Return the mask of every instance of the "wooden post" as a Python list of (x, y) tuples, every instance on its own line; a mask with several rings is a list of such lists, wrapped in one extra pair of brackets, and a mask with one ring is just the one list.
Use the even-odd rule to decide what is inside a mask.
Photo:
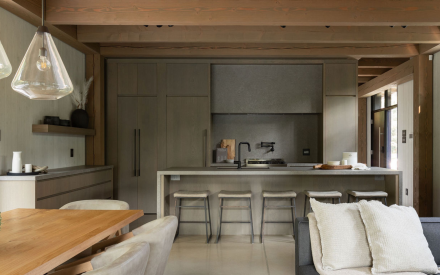
[(433, 214), (433, 62), (429, 59), (429, 55), (419, 55), (414, 58), (414, 176), (413, 182), (414, 190), (413, 192), (414, 206), (420, 217), (431, 217)]
[(86, 106), (86, 110), (89, 115), (89, 128), (95, 129), (95, 136), (86, 136), (86, 165), (105, 165), (105, 128), (104, 105), (104, 58), (99, 54), (88, 54), (86, 57), (86, 78), (88, 79), (92, 76), (95, 78), (90, 88), (88, 96), (88, 103)]

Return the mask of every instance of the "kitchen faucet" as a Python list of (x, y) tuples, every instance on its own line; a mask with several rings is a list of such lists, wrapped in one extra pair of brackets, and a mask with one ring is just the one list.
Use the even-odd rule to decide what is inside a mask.
[(249, 143), (247, 142), (240, 142), (238, 146), (238, 161), (233, 162), (238, 165), (237, 169), (241, 169), (241, 146), (242, 144), (246, 144), (248, 147), (248, 151), (251, 152), (251, 148)]

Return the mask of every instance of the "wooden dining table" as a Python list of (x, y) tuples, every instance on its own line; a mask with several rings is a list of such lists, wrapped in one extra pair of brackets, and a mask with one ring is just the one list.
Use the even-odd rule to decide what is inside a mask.
[(47, 209), (16, 209), (1, 213), (2, 219), (0, 234), (0, 274), (15, 274), (19, 275), (26, 274), (44, 274), (100, 241), (143, 215), (143, 210), (69, 210)]

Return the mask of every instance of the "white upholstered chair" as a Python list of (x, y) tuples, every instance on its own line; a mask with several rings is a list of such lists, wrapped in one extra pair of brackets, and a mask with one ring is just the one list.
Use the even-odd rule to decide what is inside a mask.
[(113, 245), (116, 247), (130, 243), (137, 242), (148, 242), (150, 245), (150, 256), (148, 261), (147, 268), (144, 275), (163, 275), (164, 273), (166, 264), (171, 250), (178, 223), (176, 216), (166, 216), (168, 217), (161, 218), (148, 223), (126, 234), (98, 243), (92, 247), (92, 252), (95, 253), (101, 251), (107, 247)]
[(113, 200), (83, 200), (81, 201), (77, 201), (69, 203), (61, 207), (60, 209), (81, 210), (129, 210), (129, 204), (123, 201)]
[(79, 274), (96, 275), (144, 275), (147, 265), (150, 253), (150, 245), (146, 242), (134, 242), (109, 248), (103, 253), (94, 257), (90, 260), (82, 261), (77, 264), (69, 266), (53, 273), (53, 275), (75, 275)]

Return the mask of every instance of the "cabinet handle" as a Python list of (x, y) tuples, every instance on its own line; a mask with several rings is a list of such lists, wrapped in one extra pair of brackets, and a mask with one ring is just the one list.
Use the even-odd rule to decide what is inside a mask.
[(136, 172), (137, 165), (137, 161), (136, 163), (137, 158), (136, 151), (136, 129), (134, 129), (134, 174), (135, 178), (137, 175), (137, 170)]
[(141, 160), (141, 133), (139, 128), (138, 131), (138, 155), (139, 159), (138, 168), (139, 166), (138, 172), (138, 176), (140, 176)]

